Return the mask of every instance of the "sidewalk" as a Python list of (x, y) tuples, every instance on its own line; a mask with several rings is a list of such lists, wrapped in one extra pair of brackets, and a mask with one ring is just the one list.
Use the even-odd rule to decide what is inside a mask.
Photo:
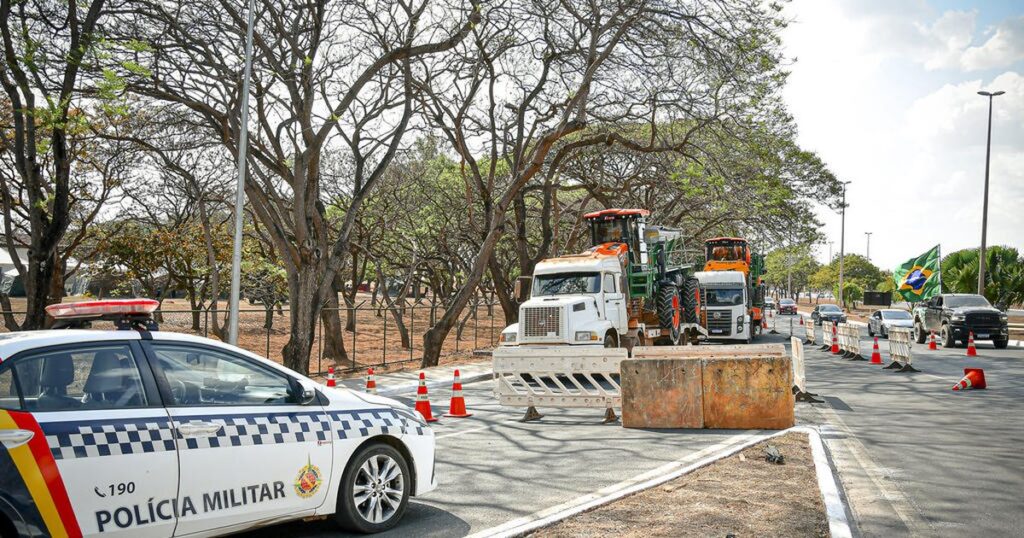
[[(485, 362), (457, 366), (447, 365), (418, 370), (411, 370), (375, 375), (378, 394), (388, 396), (416, 391), (421, 370), (425, 374), (428, 390), (443, 387), (450, 388), (453, 378), (454, 369), (459, 369), (461, 383), (467, 384), (492, 378), (492, 362)], [(365, 391), (365, 374), (363, 377), (338, 380), (337, 384), (356, 391)]]

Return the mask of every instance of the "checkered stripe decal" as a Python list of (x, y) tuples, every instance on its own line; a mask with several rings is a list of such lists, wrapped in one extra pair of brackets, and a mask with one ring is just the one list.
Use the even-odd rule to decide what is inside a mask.
[(431, 431), (389, 409), (373, 409), (356, 411), (332, 411), (325, 413), (300, 413), (186, 416), (176, 419), (177, 423), (204, 422), (218, 423), (224, 425), (215, 435), (188, 437), (170, 428), (168, 421), (156, 418), (140, 419), (45, 423), (41, 425), (55, 460), (170, 451), (175, 450), (175, 438), (183, 449), (201, 449), (321, 441), (328, 441), (332, 435), (334, 439), (355, 439), (378, 435), (424, 435)]
[(385, 434), (390, 435), (400, 435), (407, 434), (424, 435), (426, 430), (420, 425), (409, 420), (390, 409), (373, 410), (350, 412), (329, 412), (334, 425), (336, 438), (345, 439), (365, 437)]
[(167, 420), (152, 418), (147, 420), (123, 421), (41, 423), (42, 428), (55, 460), (168, 451), (175, 451), (175, 442)]
[(223, 424), (223, 428), (215, 435), (206, 437), (185, 437), (178, 431), (178, 437), (183, 441), (182, 448), (192, 449), (247, 446), (318, 441), (327, 441), (330, 430), (330, 425), (323, 413), (307, 414), (256, 415), (236, 416), (184, 417), (178, 421), (182, 423), (195, 422), (209, 422)]

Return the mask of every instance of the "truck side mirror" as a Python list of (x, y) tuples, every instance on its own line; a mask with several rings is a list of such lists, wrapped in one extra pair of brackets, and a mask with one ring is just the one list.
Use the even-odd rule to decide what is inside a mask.
[(521, 303), (525, 302), (528, 298), (529, 291), (532, 283), (532, 277), (528, 276), (519, 276), (514, 283), (514, 295), (517, 302)]

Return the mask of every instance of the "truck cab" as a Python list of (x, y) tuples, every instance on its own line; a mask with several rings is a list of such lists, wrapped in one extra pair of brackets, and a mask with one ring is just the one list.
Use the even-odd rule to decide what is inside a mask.
[(702, 316), (705, 322), (709, 340), (725, 340), (749, 343), (752, 337), (752, 322), (748, 307), (750, 303), (746, 275), (740, 271), (702, 271), (694, 274), (700, 284), (703, 298), (701, 302), (703, 311)]
[(586, 253), (544, 260), (536, 265), (532, 279), (519, 280), (519, 285), (530, 281), (530, 298), (520, 305), (519, 322), (506, 327), (498, 340), (503, 345), (555, 345), (559, 344), (578, 345), (602, 345), (606, 347), (617, 347), (621, 339), (629, 330), (629, 315), (627, 309), (626, 278), (623, 265), (617, 253), (594, 248)]

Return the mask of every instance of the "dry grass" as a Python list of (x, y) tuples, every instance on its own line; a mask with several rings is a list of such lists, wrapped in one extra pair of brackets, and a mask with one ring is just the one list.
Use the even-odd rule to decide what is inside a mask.
[[(807, 435), (792, 433), (749, 448), (736, 455), (662, 485), (584, 513), (529, 535), (539, 538), (600, 537), (614, 536), (631, 538), (697, 536), (735, 536), (828, 537), (828, 525), (816, 477)], [(785, 464), (779, 465), (764, 461), (765, 444), (775, 445), (785, 457)]]

